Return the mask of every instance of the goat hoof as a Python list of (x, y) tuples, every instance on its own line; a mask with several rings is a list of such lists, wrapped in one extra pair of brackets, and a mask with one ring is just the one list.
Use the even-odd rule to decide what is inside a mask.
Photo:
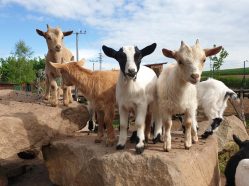
[(117, 150), (121, 150), (125, 148), (125, 145), (117, 145), (116, 148)]
[(163, 141), (161, 139), (161, 134), (158, 134), (155, 139), (154, 137), (153, 140), (152, 140), (155, 145), (157, 143), (160, 142), (162, 143)]
[(166, 152), (170, 152), (170, 149), (168, 148), (164, 148), (165, 153)]
[(188, 150), (190, 150), (190, 147), (185, 145), (185, 149)]
[(213, 134), (213, 131), (205, 131), (201, 136), (202, 139), (207, 139), (208, 137), (209, 136)]
[(144, 150), (144, 147), (136, 147), (136, 153), (138, 154), (142, 154)]

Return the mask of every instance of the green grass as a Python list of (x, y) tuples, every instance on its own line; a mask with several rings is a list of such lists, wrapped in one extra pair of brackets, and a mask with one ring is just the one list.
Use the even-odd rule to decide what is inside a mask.
[[(244, 79), (239, 77), (225, 76), (221, 76), (217, 78), (214, 78), (221, 81), (230, 88), (234, 88), (237, 89), (241, 88), (242, 84), (242, 79)], [(249, 89), (249, 78), (246, 78), (245, 80), (245, 84), (244, 88)], [(201, 81), (203, 81), (207, 79), (209, 77), (207, 76), (202, 76)]]
[(227, 162), (230, 158), (230, 157), (236, 153), (239, 149), (238, 145), (237, 145), (232, 141), (228, 143), (227, 143), (223, 150), (221, 152), (220, 151), (218, 155), (219, 163), (219, 167), (221, 172), (224, 173)]
[[(219, 73), (221, 76), (224, 75), (243, 75), (244, 73), (244, 68), (237, 68), (235, 69), (228, 69), (220, 70)], [(208, 76), (211, 75), (211, 72), (209, 71), (205, 71), (201, 74), (204, 76)], [(245, 74), (249, 74), (249, 67), (247, 68), (245, 68)]]

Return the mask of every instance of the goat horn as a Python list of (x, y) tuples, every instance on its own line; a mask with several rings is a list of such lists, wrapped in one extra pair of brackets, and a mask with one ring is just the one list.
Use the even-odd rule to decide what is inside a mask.
[(47, 28), (49, 31), (50, 27), (47, 23)]
[(185, 46), (186, 44), (185, 45), (184, 41), (181, 41), (181, 47)]
[(199, 39), (196, 40), (196, 45), (199, 45)]

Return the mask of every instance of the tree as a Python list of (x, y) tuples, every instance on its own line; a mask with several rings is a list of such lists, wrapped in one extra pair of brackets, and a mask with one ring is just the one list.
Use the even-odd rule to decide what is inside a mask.
[(19, 41), (15, 44), (15, 50), (12, 54), (19, 59), (22, 58), (26, 58), (24, 59), (31, 58), (31, 56), (32, 56), (34, 52), (32, 51), (30, 47), (29, 48), (23, 40), (21, 40)]
[(12, 56), (8, 57), (5, 59), (0, 59), (1, 64), (0, 71), (0, 77), (2, 82), (14, 83), (18, 84), (23, 83), (33, 83), (37, 76), (37, 71), (41, 69), (44, 70), (45, 66), (45, 60), (41, 58), (35, 58), (31, 59), (33, 52), (30, 47), (27, 46), (24, 41), (20, 41), (15, 44), (15, 50), (16, 51), (12, 52)]
[[(217, 55), (209, 57), (210, 61), (213, 62), (213, 74), (214, 72), (214, 71), (218, 72), (218, 76), (219, 76), (219, 72), (220, 68), (223, 64), (225, 62), (224, 59), (230, 54), (223, 48), (222, 48), (218, 55), (218, 58)], [(216, 47), (216, 45), (213, 46)]]

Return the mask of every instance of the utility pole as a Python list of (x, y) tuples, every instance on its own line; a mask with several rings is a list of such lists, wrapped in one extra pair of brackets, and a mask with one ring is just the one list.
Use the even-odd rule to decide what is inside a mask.
[(94, 68), (95, 66), (95, 62), (98, 62), (98, 60), (90, 60), (88, 61), (93, 63), (93, 71), (96, 69)]
[[(84, 31), (80, 30), (79, 32), (74, 32), (74, 33), (76, 36), (76, 61), (79, 61), (79, 57), (78, 46), (78, 42), (79, 34), (86, 34), (86, 30)], [(74, 100), (77, 101), (78, 99), (78, 90), (76, 86), (75, 87), (75, 95)]]
[(98, 60), (99, 58), (100, 71), (102, 70), (102, 53), (100, 49)]

